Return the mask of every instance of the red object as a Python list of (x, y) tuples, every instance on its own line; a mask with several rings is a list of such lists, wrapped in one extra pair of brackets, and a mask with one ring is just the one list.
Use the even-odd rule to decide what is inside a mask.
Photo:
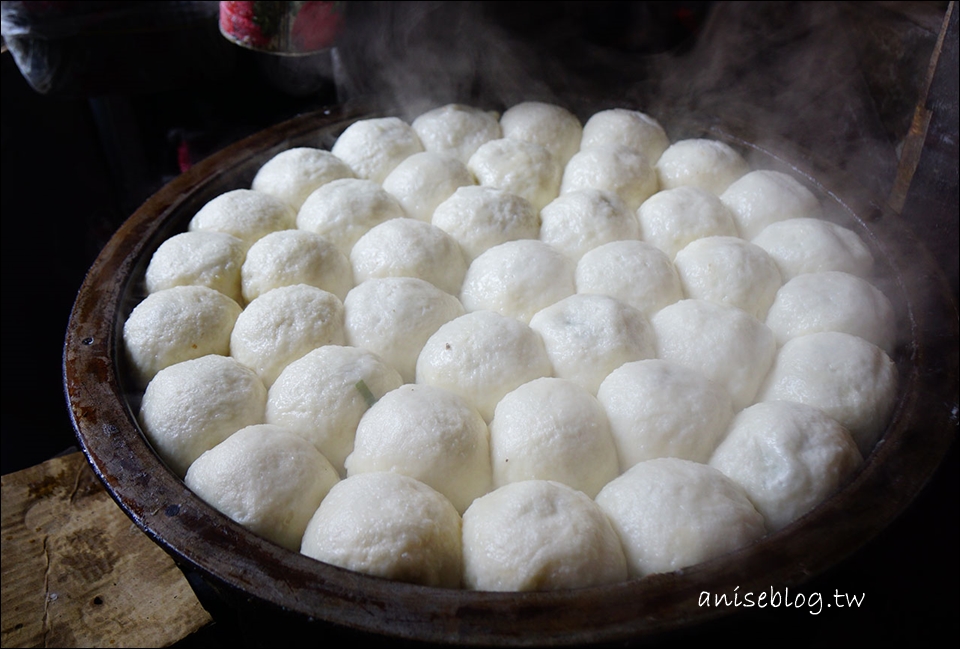
[(254, 8), (255, 2), (231, 1), (222, 1), (220, 5), (219, 24), (221, 32), (226, 35), (232, 40), (248, 47), (267, 47), (270, 43), (270, 38), (263, 34), (260, 26), (256, 21), (256, 13)]
[(332, 46), (344, 23), (343, 3), (318, 1), (293, 1), (289, 2), (220, 2), (220, 29), (226, 38), (245, 47), (284, 54), (302, 54), (324, 50)]
[(311, 1), (305, 2), (296, 16), (291, 31), (291, 37), (293, 45), (297, 51), (315, 51), (330, 47), (341, 30), (344, 22), (342, 14), (338, 9), (337, 2)]
[(189, 144), (185, 138), (182, 137), (177, 147), (177, 160), (179, 169), (182, 174), (189, 170), (192, 166)]

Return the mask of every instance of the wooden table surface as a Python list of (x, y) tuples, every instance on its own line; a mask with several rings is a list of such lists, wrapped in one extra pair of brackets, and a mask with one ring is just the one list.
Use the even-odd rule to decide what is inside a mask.
[(2, 635), (0, 641), (3, 647), (72, 646), (101, 647), (160, 647), (172, 645), (212, 622), (210, 616), (201, 606), (186, 580), (171, 558), (135, 526), (110, 497), (89, 466), (82, 452), (55, 458), (28, 469), (2, 476)]

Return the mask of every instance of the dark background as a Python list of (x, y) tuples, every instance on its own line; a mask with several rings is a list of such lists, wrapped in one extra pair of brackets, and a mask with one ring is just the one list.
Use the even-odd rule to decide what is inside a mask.
[[(917, 174), (930, 190), (925, 198), (913, 196), (904, 208), (957, 294), (957, 15), (934, 76), (928, 73), (947, 3), (770, 3), (742, 5), (700, 2), (402, 3), (350, 3), (335, 72), (328, 54), (290, 60), (242, 49), (218, 35), (214, 3), (105, 3), (88, 3), (86, 15), (20, 15), (22, 31), (7, 39), (33, 66), (24, 77), (8, 51), (0, 56), (2, 79), (2, 473), (20, 470), (75, 447), (62, 391), (61, 352), (72, 303), (86, 270), (115, 229), (151, 194), (191, 164), (234, 141), (284, 119), (340, 101), (372, 101), (412, 118), (427, 108), (454, 100), (501, 109), (527, 98), (566, 104), (583, 118), (598, 108), (635, 104), (655, 116), (682, 111), (751, 123), (829, 157), (880, 197), (891, 197), (917, 102), (936, 108), (929, 132), (944, 136), (924, 146)], [(958, 457), (955, 430), (953, 445), (938, 473), (903, 516), (852, 558), (802, 587), (804, 593), (866, 593), (866, 606), (857, 610), (826, 610), (819, 616), (796, 610), (753, 610), (659, 640), (752, 645), (770, 640), (791, 646), (947, 645), (959, 639)], [(221, 622), (182, 644), (222, 647), (239, 639)]]

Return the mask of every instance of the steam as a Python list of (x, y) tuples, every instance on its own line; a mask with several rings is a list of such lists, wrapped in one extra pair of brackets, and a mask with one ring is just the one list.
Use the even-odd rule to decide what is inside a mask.
[[(895, 142), (906, 133), (891, 132), (888, 110), (882, 116), (864, 72), (872, 63), (864, 54), (871, 44), (870, 20), (880, 8), (866, 10), (843, 3), (715, 3), (697, 36), (682, 47), (654, 54), (629, 45), (662, 31), (663, 16), (631, 8), (629, 27), (618, 26), (617, 43), (592, 42), (585, 24), (598, 24), (591, 12), (611, 12), (612, 3), (517, 3), (504, 10), (492, 9), (497, 3), (410, 2), (406, 3), (350, 3), (346, 32), (339, 48), (347, 74), (340, 77), (341, 98), (373, 100), (378, 108), (411, 120), (428, 109), (448, 103), (460, 102), (500, 111), (521, 101), (538, 100), (564, 105), (584, 120), (596, 111), (613, 107), (632, 107), (651, 114), (666, 125), (672, 140), (687, 136), (684, 125), (724, 125), (750, 142), (784, 143), (793, 149), (841, 170), (865, 188), (874, 205), (882, 204), (893, 188), (899, 159)], [(912, 83), (919, 89), (926, 69), (913, 76), (902, 57), (896, 61), (902, 92), (912, 108)], [(896, 270), (902, 278), (910, 272), (905, 264)], [(836, 219), (850, 228), (849, 218)], [(887, 293), (895, 301), (898, 290)]]
[(392, 110), (409, 120), (431, 108), (448, 103), (466, 103), (497, 109), (530, 99), (557, 101), (541, 58), (529, 45), (507, 36), (503, 30), (486, 20), (480, 3), (410, 2), (406, 3), (367, 3), (362, 10), (348, 15), (348, 28), (339, 48), (349, 75), (339, 90), (349, 98), (371, 99), (384, 110)]
[[(853, 173), (866, 186), (881, 196), (888, 196), (896, 171), (897, 153), (885, 131), (859, 66), (855, 21), (834, 3), (718, 3), (691, 50), (652, 55), (595, 44), (584, 38), (582, 26), (590, 10), (576, 3), (520, 3), (516, 11), (525, 24), (521, 34), (491, 17), (485, 3), (412, 2), (406, 3), (353, 3), (340, 49), (348, 75), (340, 80), (341, 98), (374, 98), (378, 106), (410, 120), (430, 108), (455, 101), (501, 110), (526, 99), (564, 104), (584, 119), (597, 110), (618, 106), (638, 107), (668, 124), (688, 120), (746, 125), (745, 136), (775, 134)], [(655, 33), (651, 26), (638, 24), (635, 29)], [(535, 29), (530, 20), (543, 22)]]
[(711, 120), (746, 126), (756, 139), (770, 134), (782, 137), (856, 175), (863, 184), (881, 196), (888, 195), (896, 172), (897, 152), (888, 139), (860, 67), (856, 45), (858, 35), (833, 3), (767, 3), (760, 11), (751, 3), (719, 4), (690, 54), (666, 63), (658, 72), (660, 87), (650, 111), (654, 113), (695, 115)]

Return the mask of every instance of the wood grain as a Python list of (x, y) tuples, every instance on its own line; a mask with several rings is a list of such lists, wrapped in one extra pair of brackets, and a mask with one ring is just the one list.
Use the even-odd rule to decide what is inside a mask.
[(2, 647), (115, 646), (161, 647), (170, 645), (211, 622), (209, 614), (202, 608), (174, 561), (145, 535), (123, 514), (100, 484), (81, 453), (75, 453), (2, 477)]

